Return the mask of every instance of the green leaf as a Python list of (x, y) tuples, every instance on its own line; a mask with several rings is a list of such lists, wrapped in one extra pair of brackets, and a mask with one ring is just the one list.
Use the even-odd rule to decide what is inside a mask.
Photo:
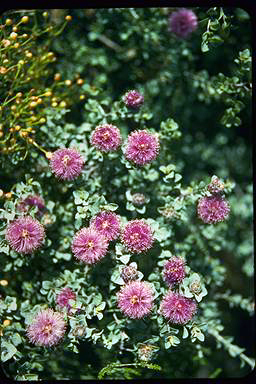
[(12, 344), (4, 340), (2, 340), (1, 345), (1, 361), (4, 362), (5, 362), (13, 357), (17, 351), (16, 347)]

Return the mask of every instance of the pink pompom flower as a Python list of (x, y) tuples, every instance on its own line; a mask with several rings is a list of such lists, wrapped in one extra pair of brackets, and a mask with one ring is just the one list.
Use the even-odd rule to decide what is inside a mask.
[(181, 38), (185, 38), (189, 36), (193, 31), (197, 29), (198, 24), (197, 19), (197, 17), (193, 11), (188, 9), (181, 9), (175, 12), (172, 12), (169, 18), (169, 30), (175, 34), (177, 36)]
[(142, 219), (137, 219), (128, 222), (125, 226), (122, 232), (121, 237), (122, 242), (127, 248), (130, 252), (135, 253), (140, 253), (146, 251), (152, 247), (154, 240), (153, 234), (150, 226)]
[(178, 257), (174, 256), (167, 261), (164, 266), (163, 273), (164, 280), (166, 281), (168, 285), (172, 285), (176, 283), (181, 283), (183, 280), (185, 276), (185, 263), (183, 259)]
[(64, 287), (57, 296), (56, 302), (61, 308), (65, 308), (66, 307), (69, 312), (71, 308), (71, 306), (69, 302), (71, 300), (75, 300), (76, 298), (76, 294), (68, 287)]
[(95, 216), (91, 221), (91, 227), (95, 229), (103, 235), (109, 241), (117, 239), (120, 233), (120, 220), (119, 216), (112, 212), (104, 211)]
[(63, 337), (65, 333), (66, 329), (66, 321), (65, 323), (62, 313), (56, 312), (51, 309), (46, 309), (40, 311), (34, 318), (31, 323), (27, 328), (27, 335), (31, 343), (35, 344), (39, 346), (43, 346), (45, 347), (52, 346), (58, 344)]
[(137, 91), (135, 90), (131, 90), (127, 92), (126, 92), (124, 96), (123, 95), (123, 100), (126, 106), (130, 108), (137, 109), (144, 103), (144, 96)]
[(185, 324), (191, 320), (196, 312), (197, 308), (197, 305), (195, 301), (185, 297), (177, 293), (169, 291), (164, 297), (160, 305), (160, 313), (172, 323), (175, 324)]
[(230, 207), (228, 202), (225, 198), (220, 195), (216, 194), (216, 195), (209, 196), (205, 196), (199, 199), (198, 205), (197, 208), (198, 215), (204, 223), (211, 224), (215, 224), (224, 221), (228, 218), (230, 211)]
[(133, 281), (122, 287), (120, 291), (117, 295), (118, 306), (124, 314), (133, 319), (138, 319), (143, 317), (149, 314), (153, 306), (153, 292), (151, 287), (149, 283), (140, 281)]
[(26, 217), (21, 217), (13, 221), (8, 224), (5, 237), (11, 248), (19, 253), (28, 254), (33, 252), (42, 246), (45, 235), (44, 227), (42, 225), (38, 220), (34, 219), (30, 216), (24, 216)]
[(50, 166), (52, 171), (58, 179), (63, 180), (69, 180), (67, 181), (73, 180), (81, 174), (84, 164), (84, 160), (80, 153), (75, 149), (65, 148), (61, 148), (63, 149), (59, 149), (52, 153), (50, 160)]
[(113, 125), (109, 124), (104, 124), (97, 126), (93, 132), (92, 133), (90, 141), (93, 146), (97, 149), (103, 152), (105, 152), (116, 151), (120, 146), (122, 141), (121, 134), (119, 128)]
[(128, 160), (136, 165), (141, 166), (148, 164), (155, 160), (159, 152), (160, 145), (159, 140), (156, 134), (152, 134), (146, 130), (139, 130), (131, 133), (128, 137), (124, 153), (125, 156)]
[(43, 212), (45, 209), (45, 202), (43, 198), (41, 196), (37, 195), (30, 195), (25, 198), (26, 199), (21, 200), (17, 206), (17, 210), (21, 212), (28, 212), (30, 206), (31, 207), (37, 207), (38, 209), (36, 216), (40, 218), (43, 214)]
[(108, 246), (108, 242), (106, 238), (100, 233), (94, 229), (89, 227), (90, 228), (83, 228), (75, 234), (72, 245), (72, 251), (75, 257), (85, 263), (90, 264), (95, 264), (105, 256), (107, 251)]

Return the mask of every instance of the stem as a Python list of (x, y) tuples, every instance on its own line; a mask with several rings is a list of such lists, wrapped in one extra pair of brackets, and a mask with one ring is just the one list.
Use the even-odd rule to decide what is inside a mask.
[[(223, 336), (220, 335), (216, 330), (212, 329), (208, 329), (208, 333), (215, 337), (216, 339), (217, 340), (225, 346), (232, 345), (232, 344), (226, 341)], [(244, 353), (240, 353), (239, 355), (240, 359), (241, 359), (247, 363), (247, 364), (251, 366), (252, 369), (254, 369), (255, 365), (255, 361), (251, 358), (247, 357)]]
[(50, 151), (47, 151), (44, 149), (34, 141), (33, 140), (32, 144), (46, 155), (47, 158), (47, 153)]

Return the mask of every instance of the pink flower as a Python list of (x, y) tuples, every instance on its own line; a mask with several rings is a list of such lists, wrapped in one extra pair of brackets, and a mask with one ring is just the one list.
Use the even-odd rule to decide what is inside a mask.
[(185, 324), (190, 321), (196, 312), (197, 308), (197, 305), (195, 301), (187, 298), (177, 293), (169, 291), (164, 297), (160, 305), (160, 313), (172, 323), (177, 324)]
[(170, 286), (173, 284), (177, 283), (181, 283), (185, 276), (185, 263), (183, 259), (174, 256), (168, 260), (164, 266), (163, 273), (164, 279)]
[(138, 130), (140, 131), (135, 131), (130, 134), (128, 138), (124, 154), (127, 159), (137, 165), (141, 166), (149, 163), (153, 161), (157, 156), (159, 152), (160, 147), (159, 142), (157, 135), (152, 134), (145, 130)]
[(17, 207), (17, 210), (21, 212), (28, 212), (30, 206), (31, 207), (35, 206), (38, 208), (38, 212), (35, 214), (39, 217), (41, 217), (43, 214), (44, 209), (45, 211), (45, 204), (44, 200), (41, 196), (37, 195), (30, 195), (25, 198), (26, 199), (21, 200)]
[(6, 234), (6, 238), (11, 248), (20, 253), (28, 254), (33, 252), (38, 249), (42, 245), (45, 235), (44, 227), (40, 223), (39, 221), (29, 216), (24, 216), (26, 217), (21, 217), (15, 220), (8, 224)]
[(149, 249), (152, 247), (154, 240), (152, 231), (149, 225), (142, 219), (133, 220), (128, 222), (124, 228), (121, 235), (122, 241), (129, 251), (135, 253), (140, 253)]
[(91, 227), (98, 231), (99, 232), (108, 240), (114, 240), (119, 236), (120, 232), (120, 221), (119, 216), (112, 212), (103, 211), (91, 220)]
[(75, 234), (72, 245), (72, 251), (75, 257), (80, 260), (88, 264), (92, 264), (96, 263), (106, 255), (107, 250), (108, 246), (108, 242), (106, 238), (96, 230), (92, 228), (83, 228)]
[(126, 106), (134, 109), (138, 109), (144, 102), (144, 96), (137, 91), (135, 90), (131, 90), (127, 92), (126, 93), (123, 97), (123, 100)]
[(180, 9), (179, 11), (173, 12), (171, 14), (169, 18), (169, 23), (170, 31), (174, 33), (175, 35), (179, 37), (184, 38), (188, 37), (193, 31), (197, 29), (197, 17), (192, 10), (186, 9)]
[(68, 287), (64, 287), (58, 295), (56, 301), (59, 306), (63, 308), (66, 307), (70, 312), (71, 306), (69, 302), (71, 300), (75, 300), (76, 298), (76, 294)]
[(96, 127), (91, 136), (91, 143), (94, 147), (103, 152), (108, 152), (117, 150), (120, 146), (122, 140), (120, 130), (116, 126), (109, 124), (104, 124)]
[(55, 151), (52, 155), (50, 161), (50, 166), (52, 170), (56, 177), (57, 177), (61, 180), (73, 180), (81, 174), (83, 167), (84, 161), (82, 157), (78, 151), (74, 149), (63, 148)]
[(133, 281), (122, 287), (120, 291), (117, 295), (118, 306), (124, 314), (131, 318), (141, 318), (149, 314), (152, 308), (153, 304), (153, 292), (149, 283), (144, 282), (140, 281)]
[(204, 223), (213, 224), (224, 221), (228, 218), (230, 210), (229, 204), (226, 199), (219, 195), (214, 195), (209, 197), (207, 196), (200, 198), (197, 209), (199, 217), (201, 218)]
[(56, 345), (63, 337), (65, 333), (66, 329), (66, 324), (61, 313), (53, 311), (52, 309), (46, 309), (40, 311), (35, 317), (32, 321), (32, 323), (28, 326), (27, 331), (27, 335), (30, 341), (31, 342), (39, 346), (46, 346), (44, 347)]
[(137, 280), (139, 276), (138, 273), (138, 271), (136, 267), (131, 265), (128, 265), (123, 267), (121, 272), (121, 276), (125, 283), (127, 283), (131, 281)]
[(213, 176), (211, 180), (211, 182), (207, 187), (210, 192), (214, 194), (223, 192), (223, 191), (225, 187), (224, 183), (216, 176)]

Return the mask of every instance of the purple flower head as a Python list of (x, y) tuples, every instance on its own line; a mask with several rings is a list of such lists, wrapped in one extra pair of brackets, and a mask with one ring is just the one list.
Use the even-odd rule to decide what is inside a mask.
[(190, 321), (196, 312), (197, 308), (197, 305), (195, 301), (187, 298), (177, 293), (169, 291), (164, 297), (160, 305), (160, 313), (172, 323), (177, 324), (185, 324)]
[(66, 287), (61, 290), (61, 291), (57, 296), (57, 297), (56, 301), (59, 306), (63, 308), (66, 307), (69, 312), (71, 308), (71, 306), (69, 302), (71, 300), (75, 300), (76, 298), (76, 294), (68, 287)]
[(75, 149), (62, 148), (55, 151), (52, 155), (50, 161), (50, 166), (52, 171), (58, 179), (63, 180), (69, 180), (67, 181), (73, 180), (81, 174), (84, 165), (84, 161), (80, 153)]
[(27, 329), (27, 335), (31, 343), (35, 344), (39, 346), (43, 346), (46, 347), (56, 345), (63, 337), (65, 333), (66, 329), (66, 324), (61, 313), (53, 311), (52, 309), (46, 309), (42, 310), (36, 315)]
[(138, 109), (144, 102), (144, 96), (137, 91), (135, 90), (131, 90), (127, 92), (126, 93), (123, 97), (123, 100), (126, 106), (131, 108), (134, 109)]
[(15, 220), (8, 224), (6, 234), (6, 238), (11, 248), (19, 253), (29, 254), (40, 248), (43, 242), (45, 235), (44, 227), (40, 223), (39, 221), (29, 216), (24, 216), (26, 217), (21, 217)]
[(211, 224), (213, 224), (221, 222), (227, 219), (229, 215), (230, 209), (229, 204), (226, 199), (219, 195), (214, 195), (209, 197), (207, 196), (200, 198), (197, 207), (198, 215), (204, 223)]
[(124, 154), (127, 159), (136, 165), (142, 166), (151, 163), (157, 156), (159, 152), (160, 145), (159, 140), (156, 134), (152, 134), (145, 130), (139, 130), (131, 133), (128, 137), (126, 146)]
[(103, 152), (106, 152), (115, 151), (120, 147), (122, 140), (120, 130), (116, 126), (109, 124), (104, 124), (96, 127), (94, 131), (92, 133), (91, 138), (90, 140), (92, 145), (99, 150)]
[(137, 267), (130, 265), (122, 267), (121, 276), (125, 283), (129, 283), (128, 282), (137, 280), (139, 276), (138, 273)]
[(211, 180), (211, 182), (207, 187), (210, 192), (214, 194), (223, 192), (223, 191), (225, 187), (224, 183), (217, 177), (215, 176), (213, 176)]
[(73, 239), (72, 247), (72, 251), (75, 257), (85, 263), (90, 264), (95, 264), (105, 256), (107, 251), (108, 246), (108, 242), (106, 238), (96, 230), (92, 228), (83, 228), (76, 233)]
[(41, 217), (43, 214), (44, 209), (45, 211), (45, 204), (44, 200), (41, 196), (37, 195), (30, 195), (25, 198), (26, 199), (21, 200), (17, 207), (17, 210), (21, 212), (28, 212), (29, 208), (30, 207), (34, 207), (35, 205), (38, 209), (38, 212), (35, 214), (39, 217)]
[(127, 248), (130, 252), (135, 253), (140, 253), (146, 251), (152, 247), (154, 240), (152, 231), (150, 226), (142, 219), (133, 220), (128, 222), (124, 228), (121, 236), (122, 242)]
[(177, 36), (181, 38), (185, 38), (189, 36), (193, 31), (197, 29), (197, 17), (192, 10), (186, 9), (181, 9), (179, 10), (180, 11), (172, 12), (169, 18), (169, 30), (175, 34)]
[(149, 314), (152, 308), (153, 304), (153, 292), (151, 287), (149, 283), (144, 282), (140, 281), (133, 281), (122, 287), (120, 291), (117, 295), (118, 306), (124, 314), (133, 319), (137, 318), (141, 318)]
[(166, 281), (168, 285), (172, 285), (176, 283), (181, 283), (183, 280), (185, 276), (185, 263), (183, 259), (174, 256), (168, 260), (164, 266), (163, 273), (164, 280)]
[(91, 221), (91, 227), (93, 228), (103, 235), (107, 240), (116, 240), (120, 233), (120, 221), (119, 216), (112, 212), (111, 212), (104, 211), (95, 216)]

